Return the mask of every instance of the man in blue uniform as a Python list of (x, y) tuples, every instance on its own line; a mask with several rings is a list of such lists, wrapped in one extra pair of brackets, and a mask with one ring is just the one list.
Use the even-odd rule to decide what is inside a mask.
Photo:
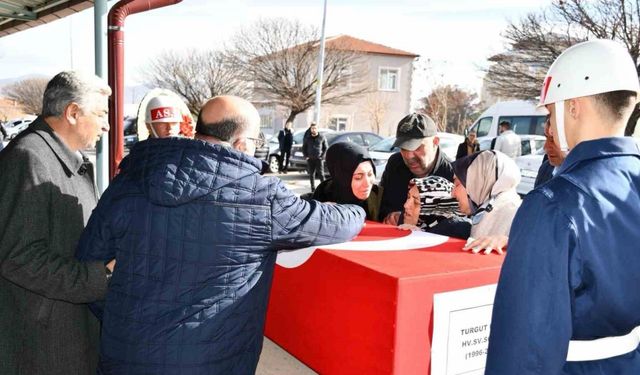
[(640, 353), (638, 349), (640, 317), (640, 295), (637, 290), (640, 280), (640, 232), (636, 226), (640, 215), (640, 151), (634, 139), (623, 137), (624, 128), (635, 104), (640, 89), (636, 69), (626, 49), (611, 40), (593, 40), (573, 46), (558, 57), (547, 73), (540, 101), (550, 111), (552, 135), (561, 149), (570, 151), (554, 178), (526, 196), (514, 220), (509, 239), (509, 251), (502, 269), (494, 307), (486, 370), (487, 375), (615, 374), (620, 375), (640, 374)]

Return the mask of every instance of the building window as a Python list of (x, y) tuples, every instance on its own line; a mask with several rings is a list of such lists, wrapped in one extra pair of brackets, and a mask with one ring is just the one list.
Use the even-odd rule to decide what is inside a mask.
[(347, 89), (351, 89), (352, 85), (352, 81), (353, 73), (351, 66), (349, 66), (344, 68), (339, 72), (337, 81), (338, 80), (340, 82), (343, 87)]
[(330, 121), (329, 128), (335, 131), (344, 131), (347, 129), (348, 119), (347, 117), (337, 116), (339, 117), (332, 117)]
[(379, 68), (378, 87), (380, 91), (398, 91), (399, 86), (400, 70), (399, 68)]
[(270, 114), (262, 114), (260, 115), (261, 123), (260, 127), (263, 128), (272, 128), (273, 126), (273, 114), (269, 113)]

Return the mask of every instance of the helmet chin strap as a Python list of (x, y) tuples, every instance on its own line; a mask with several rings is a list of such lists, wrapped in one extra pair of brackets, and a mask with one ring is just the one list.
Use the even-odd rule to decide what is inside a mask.
[(557, 131), (557, 135), (561, 151), (568, 152), (569, 150), (568, 144), (566, 138), (564, 119), (564, 105), (565, 101), (563, 100), (555, 103), (555, 116)]
[(153, 122), (150, 126), (151, 131), (154, 137), (155, 138), (159, 138), (158, 134), (157, 133), (153, 124)]

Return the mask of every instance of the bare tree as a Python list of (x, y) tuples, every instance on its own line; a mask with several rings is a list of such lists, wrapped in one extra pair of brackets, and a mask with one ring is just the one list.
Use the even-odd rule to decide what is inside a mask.
[(150, 61), (147, 67), (141, 71), (146, 85), (172, 90), (184, 98), (188, 108), (195, 115), (199, 114), (200, 109), (207, 99), (220, 95), (230, 95), (247, 96), (250, 91), (249, 87), (238, 70), (236, 65), (231, 64), (223, 52), (212, 50), (189, 50), (181, 52), (169, 51), (162, 53)]
[(487, 72), (488, 89), (493, 95), (510, 98), (533, 99), (539, 95), (542, 81), (547, 70), (558, 55), (569, 46), (592, 37), (616, 40), (625, 45), (637, 66), (640, 53), (640, 8), (638, 0), (596, 0), (592, 1), (576, 0), (554, 0), (548, 8), (538, 13), (533, 13), (516, 22), (510, 23), (503, 35), (508, 43), (507, 51), (489, 58), (493, 63)]
[(506, 98), (526, 99), (530, 100), (539, 95), (541, 84), (548, 69), (555, 59), (563, 50), (576, 43), (584, 40), (584, 36), (572, 31), (570, 25), (551, 20), (547, 12), (543, 12), (539, 14), (530, 14), (518, 22), (509, 24), (503, 35), (508, 41), (509, 47), (507, 51), (493, 56), (488, 60), (494, 63), (487, 71), (488, 90), (495, 96)]
[(49, 79), (45, 78), (27, 78), (9, 85), (3, 88), (3, 92), (7, 98), (14, 100), (20, 105), (25, 113), (36, 114), (40, 114), (42, 109), (42, 102), (45, 89)]
[(477, 100), (477, 95), (463, 90), (455, 86), (447, 85), (437, 87), (426, 97), (421, 99), (422, 107), (417, 110), (424, 113), (434, 119), (440, 131), (447, 131), (453, 133), (461, 134), (468, 125), (473, 121), (478, 109), (476, 104)]
[[(314, 105), (317, 81), (317, 61), (319, 46), (317, 28), (304, 26), (299, 22), (281, 18), (260, 20), (250, 27), (239, 32), (233, 37), (228, 55), (240, 69), (246, 73), (246, 79), (253, 83), (255, 97), (290, 109), (286, 121), (293, 121), (298, 114), (305, 111)], [(348, 99), (361, 95), (367, 91), (364, 81), (365, 61), (349, 46), (334, 41), (326, 44), (322, 86), (322, 103), (335, 104), (342, 104)]]
[(390, 107), (391, 102), (387, 93), (383, 92), (371, 92), (366, 95), (361, 109), (371, 122), (372, 126), (372, 131), (377, 134), (381, 133), (382, 124), (383, 125)]

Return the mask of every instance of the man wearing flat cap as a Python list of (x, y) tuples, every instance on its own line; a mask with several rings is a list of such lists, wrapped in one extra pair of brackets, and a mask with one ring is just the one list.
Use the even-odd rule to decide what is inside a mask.
[(389, 159), (380, 183), (384, 187), (380, 213), (386, 224), (398, 225), (401, 217), (401, 211), (407, 196), (410, 179), (424, 177), (432, 175), (445, 178), (453, 182), (453, 170), (450, 160), (440, 151), (436, 125), (432, 119), (422, 113), (413, 113), (404, 117), (398, 124), (394, 146), (400, 147), (400, 152), (392, 155)]

